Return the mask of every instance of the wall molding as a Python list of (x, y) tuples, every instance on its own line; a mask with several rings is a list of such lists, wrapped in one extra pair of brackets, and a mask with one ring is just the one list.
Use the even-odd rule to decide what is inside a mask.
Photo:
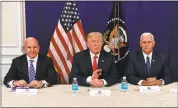
[[(7, 42), (2, 42), (1, 46), (2, 50), (1, 57), (2, 60), (1, 65), (10, 65), (13, 59), (23, 54), (24, 52), (23, 47), (23, 43), (26, 36), (26, 32), (25, 12), (25, 2), (17, 2), (7, 1), (3, 2), (2, 0), (2, 5), (4, 4), (4, 10), (2, 7), (2, 12), (4, 12), (3, 16), (4, 15), (5, 15), (3, 20), (1, 20), (5, 22), (8, 21), (14, 21), (15, 19), (15, 23), (13, 23), (13, 28), (11, 27), (10, 29), (15, 29), (15, 32), (10, 34), (13, 34), (8, 36), (9, 37), (12, 37), (11, 42), (13, 38), (14, 39), (15, 39), (13, 43), (8, 42), (8, 38), (4, 35), (4, 37), (2, 34), (2, 38), (6, 39)], [(13, 6), (10, 11), (7, 12), (10, 12), (6, 14), (6, 8), (5, 6)], [(7, 30), (10, 31), (12, 31), (8, 29), (10, 28), (5, 28), (8, 26), (3, 26), (5, 27), (2, 32), (7, 32)], [(10, 16), (9, 17), (10, 13), (15, 13), (15, 16), (11, 17)], [(7, 17), (11, 18), (7, 20), (6, 17)], [(13, 37), (11, 36), (15, 36)]]

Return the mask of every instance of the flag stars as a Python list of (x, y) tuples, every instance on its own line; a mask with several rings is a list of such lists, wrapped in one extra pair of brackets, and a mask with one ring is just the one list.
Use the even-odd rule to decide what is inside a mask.
[(76, 21), (80, 19), (79, 14), (80, 13), (76, 10), (79, 10), (76, 8), (76, 4), (70, 1), (66, 3), (63, 11), (61, 17), (61, 21), (63, 26), (65, 26), (65, 30), (70, 30), (73, 25)]
[(68, 5), (71, 5), (71, 2), (69, 2)]

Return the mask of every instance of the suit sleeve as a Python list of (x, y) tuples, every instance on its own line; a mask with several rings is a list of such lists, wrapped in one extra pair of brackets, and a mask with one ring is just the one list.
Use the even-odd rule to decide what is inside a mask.
[(174, 81), (173, 78), (172, 73), (169, 67), (168, 66), (168, 62), (167, 57), (163, 66), (164, 77), (162, 79), (164, 80), (165, 84), (168, 84)]
[(108, 77), (105, 78), (106, 82), (107, 82), (107, 86), (110, 86), (115, 84), (118, 83), (119, 79), (118, 81), (119, 76), (117, 72), (116, 65), (113, 61), (114, 61), (112, 58), (111, 62), (111, 66), (109, 70), (110, 72), (108, 73), (110, 73)]
[(137, 85), (140, 80), (144, 80), (136, 76), (136, 73), (134, 67), (134, 60), (133, 62), (132, 58), (130, 54), (128, 60), (128, 65), (126, 71), (126, 76), (127, 80), (129, 83)]
[(13, 59), (12, 62), (11, 66), (8, 72), (4, 78), (4, 84), (8, 87), (9, 87), (8, 82), (10, 82), (12, 80), (20, 80), (18, 79), (17, 78), (17, 65), (16, 67), (17, 64), (15, 59)]
[(49, 83), (49, 86), (56, 84), (57, 84), (57, 72), (55, 70), (52, 59), (50, 58), (49, 57), (48, 70), (48, 76), (45, 80)]
[(86, 76), (82, 76), (80, 73), (80, 69), (78, 61), (79, 59), (78, 60), (79, 56), (77, 55), (76, 54), (73, 58), (72, 68), (69, 76), (69, 82), (72, 83), (74, 77), (76, 77), (79, 85), (88, 86), (90, 85), (86, 83), (87, 76), (86, 78)]

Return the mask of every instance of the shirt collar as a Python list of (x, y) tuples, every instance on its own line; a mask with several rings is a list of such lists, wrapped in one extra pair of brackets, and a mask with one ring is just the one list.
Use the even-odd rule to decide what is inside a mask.
[(100, 53), (96, 55), (95, 55), (90, 51), (91, 58), (92, 60), (94, 56), (97, 56), (99, 58)]
[(152, 51), (149, 55), (145, 54), (142, 50), (143, 55), (146, 60), (147, 56), (150, 58), (151, 61), (152, 57)]
[(28, 63), (30, 60), (34, 60), (32, 61), (37, 62), (38, 56), (38, 54), (35, 58), (31, 59), (28, 55), (26, 55)]

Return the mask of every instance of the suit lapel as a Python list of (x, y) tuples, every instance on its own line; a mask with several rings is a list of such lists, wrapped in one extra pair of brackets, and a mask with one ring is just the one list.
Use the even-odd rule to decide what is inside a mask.
[(138, 58), (141, 70), (145, 70), (142, 72), (145, 76), (146, 77), (148, 77), (147, 67), (146, 66), (144, 58), (142, 51), (140, 51), (139, 54)]
[(28, 69), (28, 63), (26, 55), (24, 55), (22, 63), (22, 69), (24, 73), (24, 80), (28, 81), (26, 82), (29, 83), (29, 77), (28, 72), (29, 74)]
[(98, 62), (98, 69), (102, 69), (103, 68), (104, 56), (104, 51), (101, 51), (100, 54)]
[(36, 72), (35, 79), (38, 79), (38, 76), (40, 72), (41, 61), (41, 57), (42, 56), (38, 55), (38, 58), (36, 66)]
[(150, 78), (153, 74), (155, 68), (156, 69), (155, 65), (157, 60), (156, 59), (156, 55), (153, 51), (152, 57), (150, 70)]
[(87, 69), (88, 75), (92, 75), (92, 71), (93, 73), (92, 69), (92, 65), (91, 56), (89, 50), (90, 49), (86, 50), (85, 55), (86, 62), (85, 63), (87, 67)]

